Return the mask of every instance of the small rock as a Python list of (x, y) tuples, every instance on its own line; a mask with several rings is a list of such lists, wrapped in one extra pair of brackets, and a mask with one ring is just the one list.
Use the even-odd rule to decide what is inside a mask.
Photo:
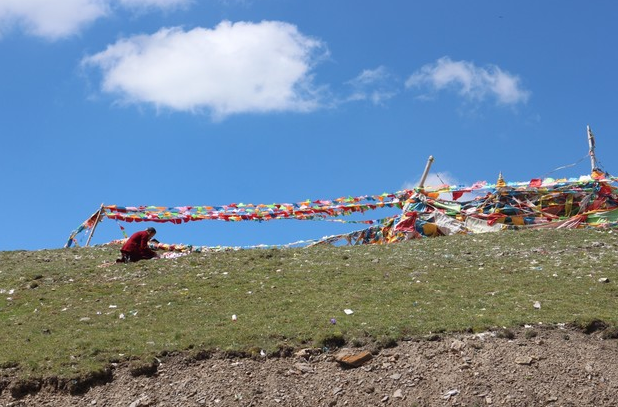
[(401, 374), (397, 373), (394, 374), (389, 377), (394, 380), (399, 380), (402, 376)]
[(463, 350), (463, 347), (464, 349), (466, 345), (463, 341), (459, 340), (456, 340), (451, 343), (450, 348), (453, 351), (457, 352)]
[(524, 365), (531, 365), (533, 361), (533, 358), (528, 356), (520, 356), (515, 359), (515, 363), (517, 364)]
[(448, 400), (452, 397), (457, 395), (459, 394), (459, 390), (455, 389), (453, 389), (448, 391), (443, 395), (443, 399)]
[(298, 351), (294, 354), (297, 358), (300, 358), (309, 359), (310, 356), (317, 355), (321, 353), (321, 349), (317, 348), (305, 348)]
[(313, 367), (310, 365), (306, 363), (295, 363), (294, 366), (297, 370), (303, 373), (312, 373), (313, 371)]
[(341, 364), (353, 367), (357, 367), (361, 366), (367, 362), (372, 359), (371, 353), (367, 351), (363, 351), (358, 353), (353, 352), (351, 349), (345, 348), (338, 352), (335, 356), (335, 360)]
[(393, 398), (403, 399), (404, 397), (401, 389), (397, 389), (393, 394)]
[(130, 404), (129, 407), (147, 407), (152, 405), (152, 402), (148, 396), (145, 396), (141, 397)]
[(343, 390), (341, 387), (335, 387), (333, 390), (333, 395), (337, 395), (339, 393)]
[(384, 403), (388, 401), (389, 397), (390, 396), (386, 395), (381, 399), (381, 403), (382, 402)]

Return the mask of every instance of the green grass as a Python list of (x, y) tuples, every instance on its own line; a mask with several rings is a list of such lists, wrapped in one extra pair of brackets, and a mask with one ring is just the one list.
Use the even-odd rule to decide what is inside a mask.
[[(396, 340), (435, 333), (482, 330), (526, 324), (587, 323), (596, 319), (617, 327), (618, 285), (618, 233), (595, 230), (547, 230), (446, 237), (418, 240), (385, 246), (317, 247), (303, 249), (255, 250), (215, 253), (195, 253), (178, 259), (145, 261), (102, 268), (96, 267), (117, 257), (117, 247), (99, 247), (55, 250), (0, 252), (0, 370), (10, 370), (20, 376), (55, 376), (69, 378), (100, 371), (112, 362), (133, 359), (147, 361), (166, 353), (181, 351), (192, 353), (215, 350), (258, 355), (261, 349), (272, 355), (291, 348), (312, 346), (331, 347), (346, 342), (354, 346), (372, 343), (388, 347)], [(532, 307), (536, 300), (542, 304), (540, 310)], [(601, 277), (609, 278), (610, 283), (599, 283)], [(348, 308), (355, 312), (349, 316), (343, 312)]]

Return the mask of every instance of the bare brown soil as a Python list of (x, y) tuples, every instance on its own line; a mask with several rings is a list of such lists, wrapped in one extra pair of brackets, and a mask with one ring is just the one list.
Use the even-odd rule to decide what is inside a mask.
[[(0, 405), (5, 406), (277, 406), (612, 406), (618, 405), (618, 341), (604, 330), (587, 333), (577, 329), (545, 328), (537, 326), (482, 334), (462, 334), (421, 338), (402, 342), (392, 348), (371, 351), (374, 356), (359, 367), (347, 367), (336, 361), (337, 351), (306, 350), (282, 357), (259, 356), (252, 358), (216, 354), (199, 356), (169, 355), (154, 364), (122, 363), (94, 378), (85, 386), (79, 387), (49, 379), (31, 383), (13, 380), (5, 375), (0, 386)], [(357, 354), (364, 349), (351, 349)]]

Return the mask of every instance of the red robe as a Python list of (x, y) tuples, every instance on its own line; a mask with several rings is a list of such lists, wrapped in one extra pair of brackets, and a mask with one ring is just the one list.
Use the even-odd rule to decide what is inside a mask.
[(156, 257), (156, 253), (148, 247), (149, 235), (148, 231), (144, 230), (133, 234), (125, 243), (122, 247), (121, 250), (123, 260), (134, 262), (143, 259), (149, 259)]

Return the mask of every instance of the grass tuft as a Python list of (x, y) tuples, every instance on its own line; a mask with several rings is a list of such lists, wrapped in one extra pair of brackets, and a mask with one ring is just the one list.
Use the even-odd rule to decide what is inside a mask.
[(346, 342), (343, 333), (339, 332), (334, 332), (332, 333), (326, 334), (317, 340), (317, 345), (320, 347), (330, 349), (336, 349), (345, 346)]
[(503, 328), (501, 329), (499, 329), (496, 333), (496, 337), (504, 339), (512, 340), (515, 339), (515, 335), (513, 331), (511, 329)]

